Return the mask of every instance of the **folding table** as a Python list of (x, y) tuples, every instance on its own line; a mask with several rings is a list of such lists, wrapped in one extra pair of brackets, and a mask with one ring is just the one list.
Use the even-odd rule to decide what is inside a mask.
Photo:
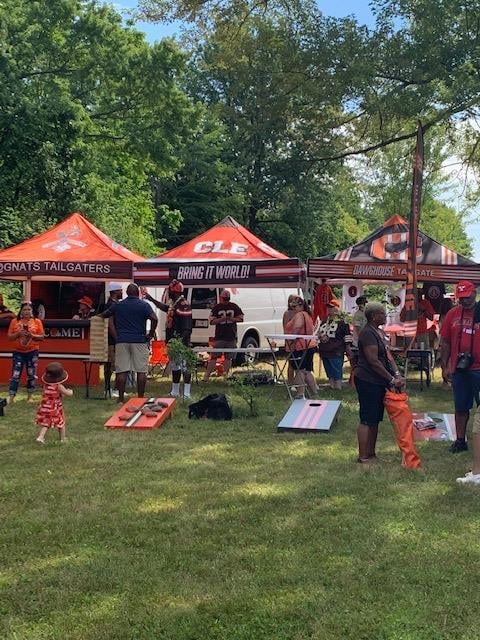
[[(267, 335), (265, 337), (269, 345), (272, 356), (277, 373), (276, 381), (283, 382), (287, 390), (290, 400), (293, 401), (294, 397), (292, 394), (291, 386), (295, 386), (295, 384), (290, 386), (288, 382), (288, 378), (284, 375), (288, 365), (288, 358), (282, 365), (279, 361), (277, 356), (278, 352), (277, 341), (285, 341), (286, 346), (290, 341), (292, 348), (297, 339), (314, 340), (319, 338), (315, 335), (285, 334), (273, 334)], [(298, 367), (301, 368), (307, 352), (306, 349), (299, 363)]]

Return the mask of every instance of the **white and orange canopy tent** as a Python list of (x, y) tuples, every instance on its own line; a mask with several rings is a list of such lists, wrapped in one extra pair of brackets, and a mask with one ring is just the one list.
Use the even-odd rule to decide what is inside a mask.
[(228, 215), (220, 222), (193, 239), (150, 260), (134, 263), (134, 279), (138, 284), (165, 286), (174, 278), (178, 278), (185, 286), (209, 287), (226, 285), (230, 286), (257, 287), (273, 286), (282, 287), (298, 287), (304, 270), (298, 258), (290, 258), (259, 239), (254, 234)]
[(72, 281), (77, 279), (102, 281), (119, 280), (132, 280), (133, 262), (145, 260), (144, 258), (119, 244), (110, 238), (77, 212), (72, 214), (50, 229), (19, 244), (0, 251), (0, 279), (21, 281), (38, 280)]

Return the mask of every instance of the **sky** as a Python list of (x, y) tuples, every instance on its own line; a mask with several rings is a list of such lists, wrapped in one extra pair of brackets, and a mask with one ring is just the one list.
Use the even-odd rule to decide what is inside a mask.
[[(344, 17), (352, 15), (362, 24), (373, 27), (374, 19), (367, 0), (317, 0), (318, 7), (324, 14), (334, 17)], [(149, 42), (153, 42), (165, 37), (179, 35), (180, 29), (180, 23), (166, 24), (155, 24), (138, 22), (137, 27), (145, 33)], [(473, 221), (466, 224), (466, 232), (473, 241), (474, 259), (480, 263), (480, 221)], [(138, 0), (110, 0), (109, 4), (113, 5), (121, 12), (136, 8)], [(460, 205), (460, 197), (456, 196), (453, 189), (451, 193), (447, 194), (447, 204), (455, 208)], [(476, 217), (480, 218), (480, 207), (472, 212), (472, 220)], [(457, 182), (462, 182), (461, 177)], [(461, 192), (461, 187), (456, 191)]]

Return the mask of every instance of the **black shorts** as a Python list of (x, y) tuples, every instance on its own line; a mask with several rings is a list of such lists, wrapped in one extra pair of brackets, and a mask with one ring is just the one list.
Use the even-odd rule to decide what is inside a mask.
[(316, 348), (310, 348), (305, 351), (295, 351), (291, 352), (289, 356), (289, 360), (292, 366), (296, 370), (305, 370), (309, 372), (313, 372), (313, 359), (316, 352)]
[(384, 412), (384, 398), (386, 390), (384, 386), (365, 381), (355, 377), (355, 384), (358, 396), (359, 404), (359, 411), (360, 423), (375, 428), (383, 420)]

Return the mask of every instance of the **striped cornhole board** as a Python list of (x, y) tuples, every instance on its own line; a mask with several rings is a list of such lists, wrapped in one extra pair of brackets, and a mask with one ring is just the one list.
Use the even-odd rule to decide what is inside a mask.
[(331, 400), (296, 399), (292, 403), (290, 407), (278, 425), (277, 431), (312, 432), (329, 432), (332, 426), (335, 421), (341, 405), (341, 401)]

